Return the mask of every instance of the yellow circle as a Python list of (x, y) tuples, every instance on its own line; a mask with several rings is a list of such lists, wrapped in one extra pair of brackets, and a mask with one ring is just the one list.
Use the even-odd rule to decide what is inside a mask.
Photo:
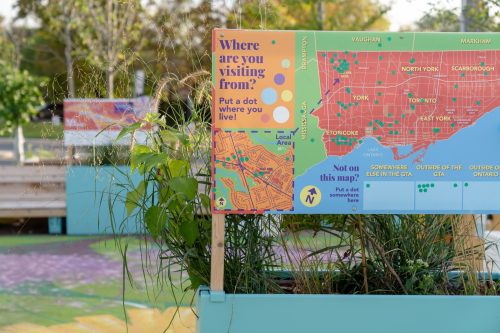
[(289, 90), (285, 90), (281, 93), (281, 97), (283, 101), (287, 102), (291, 101), (293, 97), (293, 93)]
[(307, 207), (312, 207), (316, 206), (320, 203), (321, 199), (321, 192), (318, 187), (317, 187), (313, 185), (308, 185), (303, 188), (300, 193), (300, 200), (303, 205)]
[(217, 198), (215, 202), (215, 206), (220, 209), (221, 209), (225, 207), (227, 202), (225, 198), (224, 197), (221, 197)]

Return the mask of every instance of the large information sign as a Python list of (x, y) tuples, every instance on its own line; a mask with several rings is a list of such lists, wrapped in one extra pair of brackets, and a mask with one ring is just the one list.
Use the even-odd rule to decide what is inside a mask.
[[(150, 97), (145, 96), (131, 99), (64, 99), (64, 141), (65, 145), (85, 146), (119, 144), (130, 144), (130, 136), (124, 138), (118, 142), (114, 142), (124, 126), (128, 126), (144, 118), (148, 112), (154, 112), (153, 106), (153, 102)], [(146, 134), (140, 130), (135, 133), (135, 138), (137, 142), (144, 142), (146, 138)]]
[(500, 33), (401, 33), (214, 30), (213, 39), (213, 211), (221, 213), (442, 213), (500, 213)]

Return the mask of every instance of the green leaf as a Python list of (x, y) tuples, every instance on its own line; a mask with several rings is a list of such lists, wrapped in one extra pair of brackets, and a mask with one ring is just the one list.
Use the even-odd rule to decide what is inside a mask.
[(182, 209), (182, 203), (185, 202), (180, 200), (179, 196), (174, 195), (174, 193), (168, 186), (166, 187), (162, 187), (159, 192), (159, 203), (166, 207), (170, 210), (173, 211), (177, 211), (181, 209)]
[(163, 140), (164, 141), (168, 143), (176, 142), (177, 140), (177, 138), (173, 131), (169, 130), (161, 130), (159, 133), (161, 137)]
[(147, 172), (156, 167), (160, 165), (165, 163), (167, 161), (168, 157), (165, 153), (154, 153), (150, 154), (143, 154), (146, 156), (140, 156), (139, 159), (144, 161), (145, 169)]
[(184, 145), (188, 145), (189, 143), (189, 136), (183, 133), (177, 133), (177, 136), (180, 142)]
[(148, 146), (142, 145), (136, 144), (138, 145), (135, 145), (131, 153), (131, 160), (130, 158), (131, 170), (132, 172), (139, 167), (139, 166), (143, 161), (144, 160), (143, 155), (148, 153), (152, 153), (152, 151)]
[(166, 211), (162, 207), (156, 206), (152, 206), (145, 212), (145, 223), (152, 237), (155, 238), (160, 237), (161, 233), (165, 228), (167, 217)]
[(191, 268), (188, 268), (188, 274), (191, 284), (190, 289), (195, 290), (196, 290), (204, 283), (204, 279), (200, 276), (200, 274)]
[(158, 166), (167, 162), (168, 158), (167, 154), (162, 152), (156, 152), (152, 151), (149, 147), (142, 145), (137, 145), (133, 150), (131, 156), (131, 171), (133, 171), (141, 166), (143, 166), (142, 172), (140, 173), (148, 172), (152, 169)]
[(161, 116), (159, 113), (153, 112), (149, 112), (145, 115), (144, 120), (147, 122), (154, 124), (161, 124)]
[(171, 178), (178, 177), (186, 177), (190, 168), (190, 164), (188, 161), (184, 160), (180, 160), (172, 159), (167, 162)]
[(193, 219), (185, 218), (182, 222), (180, 226), (180, 232), (182, 236), (185, 240), (188, 246), (192, 246), (198, 238), (199, 236), (199, 231), (197, 222)]
[(189, 143), (189, 136), (183, 133), (170, 129), (165, 129), (160, 131), (160, 135), (163, 140), (164, 141), (168, 143), (174, 143), (178, 141), (182, 143), (184, 145), (188, 145)]
[(202, 206), (208, 209), (211, 207), (211, 201), (209, 196), (203, 193), (202, 192), (199, 196), (201, 200)]
[(132, 191), (128, 192), (126, 196), (126, 200), (125, 204), (127, 211), (127, 215), (130, 216), (136, 207), (140, 207), (142, 204), (144, 194), (146, 190), (147, 185), (145, 181), (141, 181), (137, 187)]
[(131, 125), (123, 128), (120, 132), (115, 140), (115, 144), (116, 143), (126, 135), (130, 133), (135, 131), (141, 127), (141, 123), (140, 122), (136, 122)]
[(195, 198), (198, 191), (198, 182), (195, 178), (189, 177), (175, 177), (170, 180), (169, 183), (170, 188), (175, 192), (179, 193), (184, 194), (187, 200), (192, 200)]
[(159, 202), (163, 204), (168, 202), (167, 201), (170, 199), (171, 195), (171, 192), (169, 187), (167, 186), (163, 186), (165, 187), (161, 187), (159, 191)]

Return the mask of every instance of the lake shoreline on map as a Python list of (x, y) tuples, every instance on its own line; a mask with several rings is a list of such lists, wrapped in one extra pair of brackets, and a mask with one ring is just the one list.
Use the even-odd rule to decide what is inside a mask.
[[(396, 213), (401, 209), (414, 211), (416, 213), (446, 213), (461, 212), (464, 206), (472, 212), (481, 211), (493, 211), (494, 209), (476, 202), (477, 208), (472, 205), (462, 205), (463, 194), (453, 204), (442, 203), (445, 197), (465, 188), (469, 191), (473, 189), (472, 183), (488, 183), (491, 191), (500, 191), (500, 179), (498, 175), (500, 167), (497, 163), (496, 145), (500, 140), (500, 107), (487, 113), (474, 124), (449, 138), (430, 145), (421, 163), (415, 163), (412, 156), (396, 161), (390, 147), (385, 147), (376, 139), (368, 138), (348, 155), (342, 156), (330, 156), (295, 179), (295, 191), (298, 192), (303, 187), (315, 184), (322, 192), (322, 201), (315, 207), (305, 207), (297, 197), (295, 201), (295, 213), (351, 213), (359, 211), (379, 213)], [(441, 198), (432, 196), (433, 200), (423, 209), (416, 205), (415, 194), (431, 196), (431, 191), (437, 192), (436, 182), (449, 182), (450, 188), (441, 190), (440, 194)], [(360, 171), (352, 171), (350, 175), (360, 174), (358, 180), (350, 183), (348, 178), (338, 181), (321, 180), (321, 175), (330, 175), (335, 178), (346, 173), (335, 172), (335, 167), (340, 165)], [(377, 206), (365, 202), (365, 194), (374, 187), (375, 182), (377, 193), (371, 194), (370, 198), (385, 198), (387, 202), (382, 206), (378, 201)], [(353, 203), (352, 197), (344, 194), (353, 187), (358, 188), (360, 194), (357, 203)], [(477, 166), (490, 166), (493, 170), (489, 173), (497, 176), (482, 176)], [(409, 190), (408, 202), (402, 203), (400, 198)], [(469, 170), (471, 165), (476, 166), (476, 170)], [(380, 166), (379, 170), (374, 170), (373, 166)], [(496, 193), (492, 192), (490, 196), (496, 198)], [(390, 184), (403, 183), (395, 187)]]

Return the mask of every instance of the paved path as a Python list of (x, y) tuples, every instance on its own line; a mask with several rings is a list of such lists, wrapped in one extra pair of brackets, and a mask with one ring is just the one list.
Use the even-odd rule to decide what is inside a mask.
[[(33, 236), (33, 243), (23, 241), (13, 246), (0, 246), (0, 333), (61, 332), (126, 332), (123, 314), (122, 296), (123, 268), (122, 261), (113, 239), (100, 237), (74, 238), (63, 236), (57, 241), (35, 244), (45, 236)], [(170, 290), (158, 290), (157, 281), (144, 281), (143, 268), (144, 251), (140, 251), (138, 239), (128, 238), (120, 242), (130, 244), (127, 256), (128, 268), (133, 277), (133, 290), (127, 280), (125, 304), (130, 314), (132, 328), (129, 332), (163, 332), (174, 314), (170, 308), (170, 317), (159, 311), (171, 307), (176, 303)], [(157, 255), (157, 251), (149, 250), (151, 275), (156, 272), (153, 264)], [(193, 332), (182, 325), (180, 320), (177, 329), (165, 331), (171, 333), (186, 332)], [(188, 319), (190, 310), (182, 315)], [(178, 300), (183, 296), (179, 288)], [(188, 328), (194, 326), (189, 323)], [(11, 239), (10, 243), (15, 244)]]
[(15, 247), (7, 252), (0, 252), (0, 261), (2, 269), (0, 276), (0, 289), (13, 289), (27, 283), (56, 282), (65, 287), (72, 287), (76, 284), (89, 284), (104, 280), (120, 279), (122, 275), (122, 264), (98, 254), (89, 248), (90, 244), (95, 243), (95, 239), (72, 242)]

